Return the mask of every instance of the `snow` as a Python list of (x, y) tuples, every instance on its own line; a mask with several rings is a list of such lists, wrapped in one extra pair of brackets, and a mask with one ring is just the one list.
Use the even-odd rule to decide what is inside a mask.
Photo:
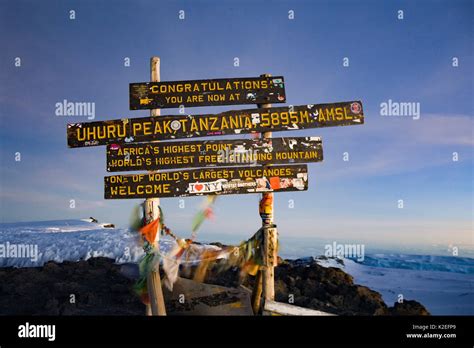
[(418, 255), (409, 255), (393, 253), (388, 254), (378, 253), (377, 254), (367, 255), (364, 258), (362, 262), (363, 265), (376, 267), (405, 269), (433, 271), (451, 272), (467, 274), (474, 274), (474, 264), (472, 258), (457, 256)]
[(114, 229), (104, 228), (97, 224), (79, 220), (64, 220), (60, 221), (34, 222), (28, 223), (0, 224), (0, 245), (12, 244), (19, 245), (37, 245), (38, 249), (37, 258), (13, 257), (0, 258), (0, 267), (30, 267), (41, 266), (49, 260), (61, 262), (66, 260), (75, 261), (100, 256), (112, 258), (118, 263), (136, 262), (140, 260), (144, 253), (138, 242), (138, 234), (127, 229)]
[(425, 306), (432, 315), (474, 315), (474, 259), (464, 257), (452, 256), (408, 255), (392, 253), (388, 254), (376, 253), (378, 254), (366, 255), (362, 263), (350, 259), (344, 258), (342, 263), (335, 258), (317, 257), (304, 257), (294, 261), (294, 263), (303, 265), (316, 261), (320, 266), (339, 268), (352, 276), (355, 284), (365, 286), (380, 293), (388, 306), (392, 306), (398, 301), (400, 293), (405, 300), (416, 300)]
[[(431, 314), (438, 315), (474, 315), (474, 278), (473, 273), (469, 274), (454, 272), (431, 270), (423, 270), (366, 266), (353, 261), (345, 259), (345, 271), (354, 277), (354, 282), (358, 284), (366, 286), (382, 294), (383, 298), (387, 305), (392, 306), (398, 299), (398, 295), (402, 294), (404, 299), (409, 300), (415, 300), (423, 304)], [(471, 258), (471, 267), (474, 263)]]
[[(86, 260), (93, 257), (107, 257), (115, 260), (118, 264), (139, 262), (144, 255), (143, 249), (137, 232), (121, 228), (104, 228), (102, 223), (92, 223), (87, 219), (82, 220), (66, 220), (20, 223), (0, 224), (0, 249), (14, 245), (37, 246), (38, 254), (33, 257), (2, 257), (0, 252), (0, 267), (39, 267), (51, 260), (56, 262)], [(160, 250), (165, 256), (177, 243), (169, 238), (160, 238)], [(220, 249), (212, 245), (194, 245), (195, 251), (201, 248)], [(192, 255), (188, 258), (190, 263), (197, 262)]]
[(316, 258), (315, 261), (320, 265), (324, 267), (328, 267), (337, 268), (344, 270), (344, 263), (343, 265), (344, 260), (342, 260), (342, 262), (334, 258)]

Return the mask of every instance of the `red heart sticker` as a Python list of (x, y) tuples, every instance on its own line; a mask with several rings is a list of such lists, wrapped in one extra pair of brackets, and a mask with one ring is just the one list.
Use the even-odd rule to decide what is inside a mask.
[(195, 184), (194, 186), (195, 190), (200, 191), (204, 188), (204, 185), (202, 184)]

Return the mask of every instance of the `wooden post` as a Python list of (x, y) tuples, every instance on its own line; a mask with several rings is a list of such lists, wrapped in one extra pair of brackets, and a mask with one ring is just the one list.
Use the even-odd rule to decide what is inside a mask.
[[(263, 271), (259, 271), (256, 276), (255, 283), (252, 295), (252, 302), (254, 314), (258, 314), (261, 312), (262, 294), (264, 299), (274, 300), (274, 267), (276, 263), (277, 235), (276, 229), (273, 223), (274, 219), (273, 212), (273, 193), (263, 193), (260, 203), (259, 211), (262, 218), (262, 225), (264, 237), (264, 257), (265, 265)], [(272, 132), (266, 132), (262, 134), (262, 138), (265, 139), (272, 138)], [(258, 108), (271, 108), (273, 104), (260, 104)], [(261, 77), (271, 77), (271, 74), (262, 74)], [(262, 202), (265, 207), (262, 213)]]
[[(148, 292), (150, 300), (150, 305), (147, 306), (146, 315), (166, 315), (166, 311), (159, 270), (159, 264), (157, 264), (154, 270), (150, 272), (147, 278)], [(149, 223), (158, 218), (160, 214), (159, 209), (159, 198), (146, 199), (144, 206), (144, 214), (146, 223)], [(152, 57), (150, 62), (151, 68), (151, 82), (160, 82), (160, 57)], [(151, 116), (160, 116), (160, 109), (151, 109)], [(154, 245), (156, 247), (158, 246), (159, 238), (159, 233), (157, 233)]]
[(254, 286), (252, 292), (251, 303), (252, 301), (252, 307), (254, 315), (258, 315), (260, 312), (261, 307), (262, 291), (262, 271), (260, 270), (259, 269), (255, 277), (255, 281)]
[[(263, 295), (264, 299), (274, 300), (274, 266), (276, 262), (274, 258), (274, 253), (276, 253), (277, 240), (276, 229), (273, 224), (274, 220), (274, 214), (273, 193), (262, 193), (262, 200), (268, 200), (269, 209), (267, 211), (268, 215), (264, 218), (262, 216), (262, 224), (264, 236), (264, 244), (265, 266), (262, 275)], [(267, 139), (272, 138), (272, 132), (266, 132), (262, 134), (262, 138)], [(273, 104), (263, 104), (258, 106), (264, 108), (271, 108)], [(262, 77), (271, 77), (271, 74), (263, 74)]]
[(274, 269), (277, 264), (277, 230), (274, 224), (265, 226), (263, 231), (264, 235), (264, 247), (265, 263), (265, 267), (263, 271), (263, 294), (265, 300), (274, 300), (275, 296), (274, 285)]

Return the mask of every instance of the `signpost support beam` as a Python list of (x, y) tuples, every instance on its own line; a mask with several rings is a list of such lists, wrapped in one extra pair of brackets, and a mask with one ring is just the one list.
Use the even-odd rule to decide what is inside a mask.
[(277, 235), (277, 230), (275, 225), (271, 224), (272, 225), (266, 225), (263, 227), (264, 239), (264, 247), (265, 263), (265, 267), (263, 271), (263, 291), (264, 299), (273, 301), (275, 297), (274, 284), (274, 269), (277, 263), (277, 246), (278, 242)]
[[(166, 312), (159, 270), (159, 263), (155, 267), (148, 275), (147, 281), (149, 298), (150, 298), (150, 303), (147, 307), (147, 315), (151, 315), (155, 316), (159, 315), (164, 316)], [(159, 206), (159, 198), (151, 198), (145, 200), (144, 207), (144, 212), (145, 220), (147, 224), (159, 218), (160, 217)], [(151, 66), (151, 82), (160, 82), (160, 57), (152, 57), (150, 62)], [(151, 109), (151, 116), (160, 116), (160, 109)], [(154, 247), (158, 247), (159, 237), (159, 233), (157, 233), (154, 243)]]
[[(265, 267), (262, 273), (263, 291), (263, 295), (264, 299), (274, 300), (274, 266), (273, 253), (276, 252), (277, 242), (277, 237), (276, 228), (274, 228), (274, 214), (273, 193), (262, 193), (262, 199), (267, 206), (267, 216), (262, 217), (262, 224), (264, 236), (264, 245)], [(266, 132), (262, 134), (262, 139), (267, 139), (272, 138), (272, 132)], [(263, 104), (258, 106), (261, 108), (271, 108), (273, 104)], [(271, 77), (271, 74), (263, 74), (262, 77)]]
[[(274, 261), (272, 261), (272, 257), (276, 249), (277, 242), (276, 229), (273, 224), (273, 193), (263, 193), (262, 196), (259, 207), (259, 211), (262, 218), (262, 222), (264, 245), (264, 269), (258, 271), (256, 277), (252, 295), (252, 302), (254, 314), (258, 314), (261, 312), (262, 298), (262, 294), (264, 299), (274, 300)], [(267, 139), (272, 138), (272, 132), (266, 132), (262, 134), (262, 139)], [(271, 108), (273, 104), (260, 104), (258, 108)], [(260, 77), (271, 77), (271, 74), (264, 74)]]

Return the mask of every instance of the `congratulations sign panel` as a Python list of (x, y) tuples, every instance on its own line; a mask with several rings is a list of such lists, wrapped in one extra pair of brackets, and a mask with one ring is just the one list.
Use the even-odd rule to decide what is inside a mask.
[(364, 120), (362, 105), (360, 101), (352, 101), (328, 104), (320, 104), (284, 107), (251, 109), (224, 112), (219, 114), (210, 114), (194, 116), (189, 115), (148, 117), (84, 123), (68, 124), (67, 130), (68, 142), (68, 147), (78, 147), (104, 145), (110, 143), (125, 143), (184, 138), (275, 131), (282, 131), (335, 126), (342, 126), (363, 124)]
[(183, 106), (188, 106), (192, 107), (199, 106), (249, 104), (282, 103), (286, 101), (285, 92), (284, 79), (282, 75), (275, 77), (263, 77), (241, 78), (185, 81), (177, 81), (138, 83), (134, 83), (130, 84), (130, 110), (143, 109), (172, 108)]
[(115, 199), (165, 197), (176, 197), (208, 195), (241, 194), (267, 192), (298, 191), (307, 190), (308, 180), (306, 165), (293, 165), (289, 166), (253, 167), (238, 167), (210, 168), (140, 174), (108, 176), (104, 178), (106, 199)]

